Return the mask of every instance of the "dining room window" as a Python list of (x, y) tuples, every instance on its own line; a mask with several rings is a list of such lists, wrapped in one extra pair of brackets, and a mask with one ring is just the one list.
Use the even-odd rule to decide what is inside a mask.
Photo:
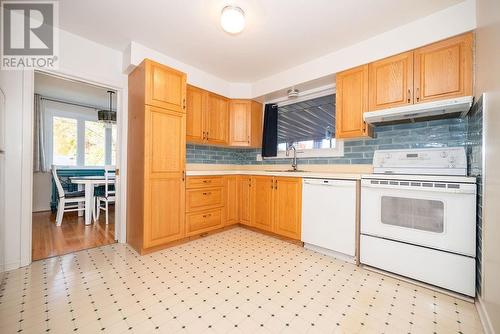
[(116, 125), (107, 126), (97, 121), (97, 117), (90, 114), (80, 113), (68, 113), (55, 109), (47, 108), (45, 118), (46, 131), (45, 135), (46, 139), (46, 147), (48, 148), (47, 157), (49, 164), (53, 164), (61, 166), (95, 166), (114, 165), (116, 162)]

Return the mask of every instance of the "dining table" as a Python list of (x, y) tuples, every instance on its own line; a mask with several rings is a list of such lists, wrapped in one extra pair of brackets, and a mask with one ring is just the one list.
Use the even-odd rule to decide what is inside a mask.
[[(78, 176), (70, 177), (71, 183), (79, 185), (77, 186), (79, 191), (85, 190), (85, 225), (90, 225), (91, 223), (94, 207), (93, 203), (94, 189), (97, 186), (101, 186), (106, 184), (105, 176), (93, 175), (95, 176)], [(108, 184), (115, 184), (115, 178), (116, 177), (112, 176), (108, 178)], [(78, 214), (79, 216), (83, 215), (83, 211), (79, 211)]]

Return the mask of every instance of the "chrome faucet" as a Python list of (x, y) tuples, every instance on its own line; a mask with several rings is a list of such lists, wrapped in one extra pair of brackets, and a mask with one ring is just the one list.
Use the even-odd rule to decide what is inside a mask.
[(286, 153), (287, 158), (289, 155), (290, 150), (293, 150), (293, 154), (292, 167), (293, 171), (297, 171), (297, 165), (298, 167), (297, 160), (296, 149), (294, 145), (291, 143), (287, 146)]

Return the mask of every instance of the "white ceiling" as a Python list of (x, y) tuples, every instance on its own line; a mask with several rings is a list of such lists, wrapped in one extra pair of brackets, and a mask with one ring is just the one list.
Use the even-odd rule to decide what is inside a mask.
[[(35, 72), (34, 92), (43, 96), (86, 105), (107, 109), (109, 108), (109, 95), (107, 92), (109, 89), (88, 84), (81, 82), (69, 80), (37, 72)], [(113, 109), (116, 109), (116, 93), (113, 96)]]
[[(146, 1), (128, 0), (88, 0), (84, 1), (60, 0), (60, 24), (61, 28), (121, 51), (133, 40), (144, 45), (231, 82), (253, 82), (392, 29), (463, 1), (461, 0), (278, 0), (151, 0)], [(225, 33), (218, 24), (220, 10), (227, 4), (237, 4), (246, 12), (246, 28), (241, 34), (234, 36)]]

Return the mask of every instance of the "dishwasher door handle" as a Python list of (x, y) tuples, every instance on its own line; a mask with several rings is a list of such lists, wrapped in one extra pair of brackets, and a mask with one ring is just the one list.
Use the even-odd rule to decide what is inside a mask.
[(305, 180), (304, 179), (303, 184), (309, 186), (321, 186), (342, 187), (354, 187), (356, 183), (355, 182), (357, 181), (349, 180), (326, 180), (327, 182), (321, 181), (323, 180)]

